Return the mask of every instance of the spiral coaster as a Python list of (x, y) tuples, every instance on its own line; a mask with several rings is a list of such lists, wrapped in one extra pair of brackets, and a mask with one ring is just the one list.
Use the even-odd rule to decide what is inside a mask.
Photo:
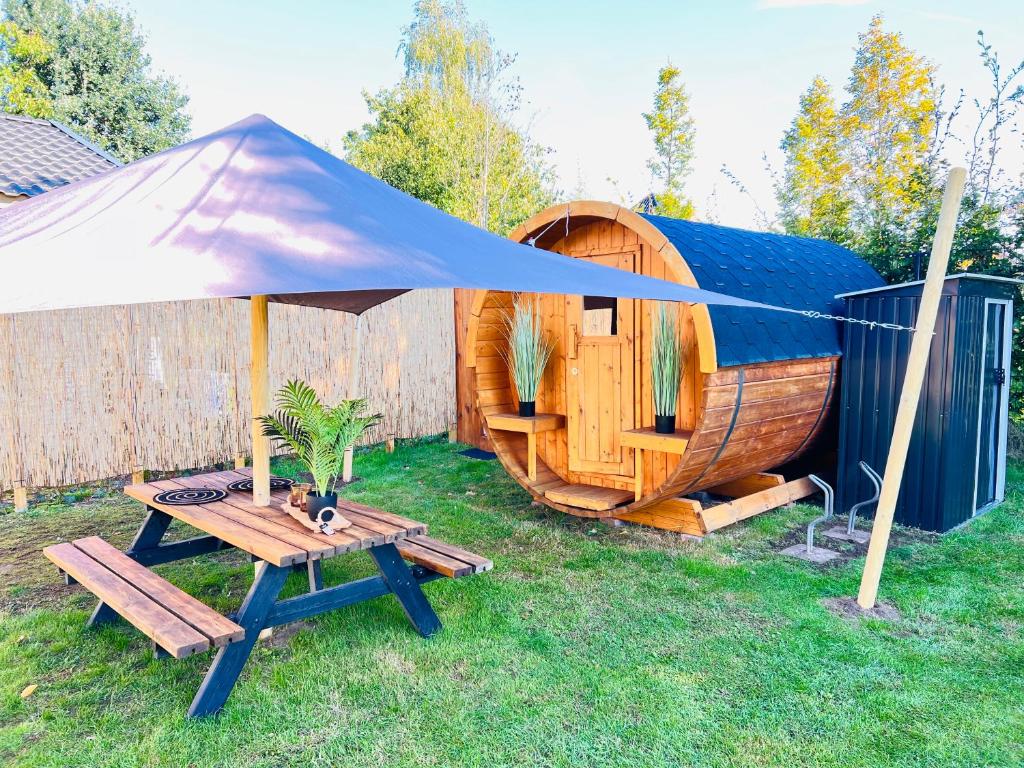
[[(227, 486), (228, 491), (240, 493), (246, 492), (250, 494), (253, 490), (253, 480), (250, 478), (237, 481), (232, 483)], [(273, 476), (270, 479), (270, 491), (286, 490), (291, 488), (293, 484), (292, 479)]]
[(194, 488), (185, 488), (161, 492), (153, 497), (153, 503), (160, 504), (178, 506), (195, 505), (216, 502), (224, 499), (227, 495), (225, 491), (216, 489)]

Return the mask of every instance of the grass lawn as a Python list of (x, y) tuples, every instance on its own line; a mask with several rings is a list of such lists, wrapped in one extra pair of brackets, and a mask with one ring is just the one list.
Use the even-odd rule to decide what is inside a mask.
[[(365, 479), (346, 490), (352, 498), (424, 520), (434, 535), (494, 558), (493, 573), (425, 586), (446, 628), (428, 641), (412, 632), (394, 598), (383, 598), (290, 627), (258, 645), (220, 719), (190, 722), (183, 715), (210, 661), (208, 653), (181, 661), (152, 659), (147, 640), (126, 624), (88, 631), (83, 626), (94, 601), (80, 587), (64, 587), (38, 550), (48, 542), (96, 533), (124, 547), (141, 519), (142, 507), (116, 495), (33, 508), (27, 515), (0, 514), (0, 764), (23, 766), (585, 766), (1022, 766), (1024, 755), (1024, 471), (1011, 467), (1008, 503), (964, 529), (941, 538), (899, 530), (884, 574), (882, 596), (902, 613), (898, 620), (848, 620), (830, 613), (822, 599), (855, 594), (863, 558), (854, 556), (831, 568), (810, 565), (775, 554), (820, 510), (806, 505), (771, 512), (696, 542), (638, 527), (612, 528), (537, 508), (496, 463), (468, 460), (446, 443), (424, 443), (358, 454), (356, 469)], [(163, 575), (220, 610), (234, 609), (247, 589), (253, 568), (238, 552), (158, 567)], [(356, 554), (327, 561), (324, 578), (329, 584), (371, 573), (369, 556)], [(298, 592), (304, 580), (296, 574), (286, 589)], [(39, 688), (25, 700), (18, 695), (30, 683)]]

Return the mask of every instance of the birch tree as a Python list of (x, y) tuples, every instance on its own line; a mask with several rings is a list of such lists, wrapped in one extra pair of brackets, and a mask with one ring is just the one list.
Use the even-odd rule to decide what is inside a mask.
[(405, 76), (396, 86), (373, 95), (364, 94), (372, 119), (358, 131), (349, 131), (344, 143), (349, 161), (389, 183), (452, 214), (490, 230), (504, 234), (553, 199), (553, 172), (546, 160), (547, 151), (530, 140), (528, 129), (518, 124), (521, 112), (521, 87), (509, 72), (515, 58), (496, 50), (486, 26), (471, 21), (461, 1), (422, 0), (414, 5), (414, 21), (404, 30), (399, 52), (405, 63)]
[(652, 132), (656, 156), (649, 161), (648, 166), (654, 178), (659, 182), (660, 192), (655, 194), (658, 204), (658, 213), (679, 218), (691, 218), (694, 212), (692, 203), (684, 196), (683, 190), (685, 178), (689, 173), (694, 154), (695, 125), (689, 109), (689, 98), (681, 78), (681, 70), (669, 64), (659, 70), (652, 111), (643, 115), (648, 128)]

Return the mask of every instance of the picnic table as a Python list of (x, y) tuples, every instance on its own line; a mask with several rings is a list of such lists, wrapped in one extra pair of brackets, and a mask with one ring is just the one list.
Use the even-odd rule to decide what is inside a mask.
[[(186, 507), (160, 503), (155, 499), (161, 492), (186, 488), (228, 490), (228, 485), (252, 476), (245, 468), (127, 486), (124, 493), (146, 505), (148, 512), (130, 547), (123, 553), (96, 536), (46, 547), (44, 553), (72, 583), (80, 583), (100, 599), (88, 623), (92, 626), (123, 618), (152, 639), (157, 656), (180, 658), (217, 647), (216, 656), (190, 707), (189, 716), (205, 716), (220, 712), (263, 630), (389, 594), (396, 596), (413, 627), (425, 638), (440, 630), (442, 624), (420, 586), (441, 577), (457, 578), (491, 569), (490, 560), (428, 536), (425, 523), (340, 498), (337, 511), (353, 524), (329, 536), (309, 530), (286, 511), (288, 491), (273, 492), (270, 507), (255, 507), (249, 492), (228, 492), (224, 499)], [(225, 617), (148, 569), (150, 566), (220, 551), (233, 547), (248, 553), (256, 564), (253, 583), (237, 612)], [(323, 586), (321, 563), (326, 558), (366, 550), (380, 571), (377, 575), (334, 586)], [(285, 599), (278, 599), (289, 572), (304, 569), (308, 575), (309, 592)], [(162, 542), (173, 518), (202, 531), (203, 535), (180, 541)]]

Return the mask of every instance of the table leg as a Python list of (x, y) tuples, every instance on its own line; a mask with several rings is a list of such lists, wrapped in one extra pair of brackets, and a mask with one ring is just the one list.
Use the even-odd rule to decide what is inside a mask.
[[(172, 517), (166, 513), (150, 507), (148, 513), (127, 552), (130, 556), (135, 551), (156, 548), (170, 524)], [(116, 612), (100, 600), (87, 623), (87, 626), (95, 626), (117, 621), (120, 617)]]
[(441, 630), (441, 622), (423, 592), (420, 586), (394, 544), (384, 544), (369, 549), (386, 585), (396, 596), (413, 626), (425, 638)]
[(188, 711), (189, 717), (200, 717), (215, 714), (222, 709), (244, 666), (249, 657), (267, 617), (285, 583), (289, 569), (266, 563), (258, 572), (250, 589), (235, 619), (245, 630), (245, 636), (242, 640), (220, 648)]
[(172, 521), (172, 516), (160, 510), (149, 507), (148, 513), (127, 552), (128, 553), (157, 547)]
[(309, 592), (315, 592), (323, 589), (323, 583), (321, 559), (313, 559), (306, 562), (309, 585)]

